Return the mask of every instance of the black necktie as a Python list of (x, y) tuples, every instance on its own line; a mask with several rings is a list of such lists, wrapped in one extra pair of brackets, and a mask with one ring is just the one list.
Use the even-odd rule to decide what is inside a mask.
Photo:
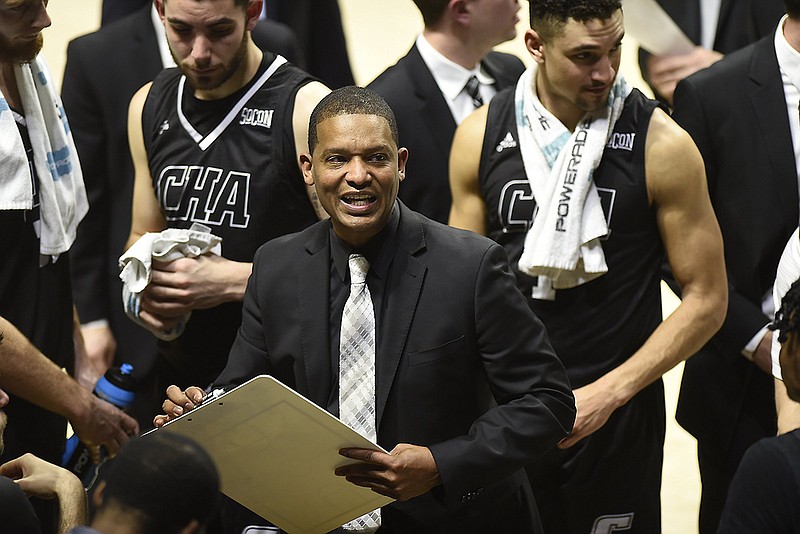
[(480, 86), (480, 82), (478, 81), (477, 77), (473, 75), (469, 79), (466, 84), (465, 89), (467, 93), (472, 99), (473, 104), (476, 109), (484, 104), (479, 90)]

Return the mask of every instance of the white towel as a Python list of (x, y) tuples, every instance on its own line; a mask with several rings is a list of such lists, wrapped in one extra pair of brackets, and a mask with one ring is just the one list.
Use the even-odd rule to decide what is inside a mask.
[[(55, 259), (70, 248), (75, 238), (77, 226), (89, 209), (81, 170), (67, 119), (43, 57), (39, 56), (31, 64), (15, 65), (14, 70), (33, 152), (34, 165), (39, 181), (40, 214), (41, 218), (40, 253)], [(0, 153), (0, 210), (30, 210), (33, 206), (32, 179), (23, 143), (6, 99), (0, 94)]]
[(167, 229), (157, 233), (146, 233), (131, 246), (119, 259), (120, 272), (119, 276), (123, 283), (122, 296), (125, 312), (133, 321), (148, 329), (161, 339), (169, 341), (178, 337), (182, 334), (191, 314), (186, 314), (175, 327), (165, 331), (153, 329), (138, 317), (141, 307), (141, 293), (151, 281), (153, 259), (163, 262), (169, 262), (181, 258), (194, 258), (210, 252), (217, 252), (223, 239), (210, 233), (210, 228), (194, 222), (190, 229)]
[(631, 89), (619, 74), (610, 92), (607, 106), (595, 112), (586, 114), (572, 133), (542, 105), (535, 93), (534, 84), (537, 69), (535, 64), (523, 73), (516, 86), (515, 101), (516, 120), (523, 163), (537, 206), (532, 227), (527, 233), (523, 252), (519, 262), (520, 271), (540, 278), (535, 298), (554, 299), (554, 293), (551, 288), (560, 289), (578, 286), (607, 272), (607, 266), (599, 238), (609, 233), (592, 174), (599, 164), (606, 144)]

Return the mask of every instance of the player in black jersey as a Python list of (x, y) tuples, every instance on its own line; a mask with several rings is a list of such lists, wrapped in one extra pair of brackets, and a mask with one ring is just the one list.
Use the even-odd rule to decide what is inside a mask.
[[(722, 324), (727, 299), (721, 235), (708, 198), (702, 160), (690, 138), (654, 103), (617, 76), (624, 27), (619, 0), (531, 0), (531, 28), (524, 39), (534, 63), (514, 89), (507, 90), (465, 120), (455, 135), (450, 162), (453, 202), (449, 224), (490, 236), (506, 248), (520, 287), (547, 328), (556, 351), (566, 366), (575, 393), (578, 415), (572, 432), (550, 456), (531, 465), (528, 472), (547, 533), (660, 532), (660, 487), (666, 412), (660, 376), (701, 347)], [(683, 302), (666, 321), (661, 322), (660, 267), (665, 254), (683, 288)], [(572, 201), (583, 190), (583, 204)]]
[[(39, 0), (0, 0), (0, 177), (0, 335), (0, 386), (11, 395), (11, 404), (5, 409), (8, 425), (0, 452), (0, 464), (29, 452), (49, 462), (59, 462), (64, 448), (68, 418), (80, 438), (93, 446), (103, 444), (112, 455), (139, 428), (135, 421), (113, 406), (90, 393), (98, 374), (82, 348), (83, 340), (75, 322), (69, 274), (69, 253), (77, 226), (86, 211), (86, 198), (81, 174), (66, 120), (48, 71), (38, 56), (43, 44), (42, 30), (51, 24), (46, 3)], [(58, 518), (51, 501), (37, 499), (34, 503), (43, 533), (55, 532)], [(12, 524), (0, 515), (0, 531), (18, 532)], [(61, 370), (68, 370), (81, 384)]]
[(129, 245), (146, 232), (157, 232), (167, 228), (189, 228), (195, 221), (211, 228), (212, 233), (223, 238), (220, 255), (210, 254), (194, 259), (181, 259), (154, 267), (151, 283), (143, 295), (141, 318), (158, 330), (169, 326), (191, 311), (185, 332), (174, 341), (160, 342), (157, 372), (161, 392), (169, 385), (208, 384), (222, 370), (241, 318), (241, 303), (255, 248), (274, 237), (299, 230), (317, 220), (311, 190), (303, 182), (297, 155), (305, 149), (309, 113), (329, 89), (274, 54), (262, 52), (249, 38), (263, 5), (260, 0), (158, 0), (155, 5), (165, 25), (169, 46), (178, 68), (166, 70), (132, 97), (129, 115), (129, 136), (135, 175), (132, 225)]

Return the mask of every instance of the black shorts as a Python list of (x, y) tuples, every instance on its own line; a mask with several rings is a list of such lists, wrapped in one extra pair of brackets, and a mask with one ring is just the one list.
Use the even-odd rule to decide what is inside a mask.
[(616, 532), (656, 534), (661, 532), (660, 493), (665, 432), (665, 407), (663, 383), (659, 380), (639, 393), (628, 403), (614, 412), (605, 426), (567, 450), (555, 449), (527, 467), (527, 471), (546, 534), (604, 534)]

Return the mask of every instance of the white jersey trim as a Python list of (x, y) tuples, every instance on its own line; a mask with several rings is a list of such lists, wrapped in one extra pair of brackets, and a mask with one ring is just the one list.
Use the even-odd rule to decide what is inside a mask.
[(272, 63), (260, 77), (232, 108), (229, 112), (216, 127), (207, 136), (203, 137), (192, 125), (186, 117), (182, 108), (182, 97), (186, 81), (186, 77), (182, 75), (179, 81), (177, 93), (177, 112), (180, 122), (184, 129), (189, 135), (198, 145), (203, 152), (212, 145), (239, 114), (241, 110), (249, 100), (266, 82), (276, 71), (280, 67), (288, 61), (279, 54)]

